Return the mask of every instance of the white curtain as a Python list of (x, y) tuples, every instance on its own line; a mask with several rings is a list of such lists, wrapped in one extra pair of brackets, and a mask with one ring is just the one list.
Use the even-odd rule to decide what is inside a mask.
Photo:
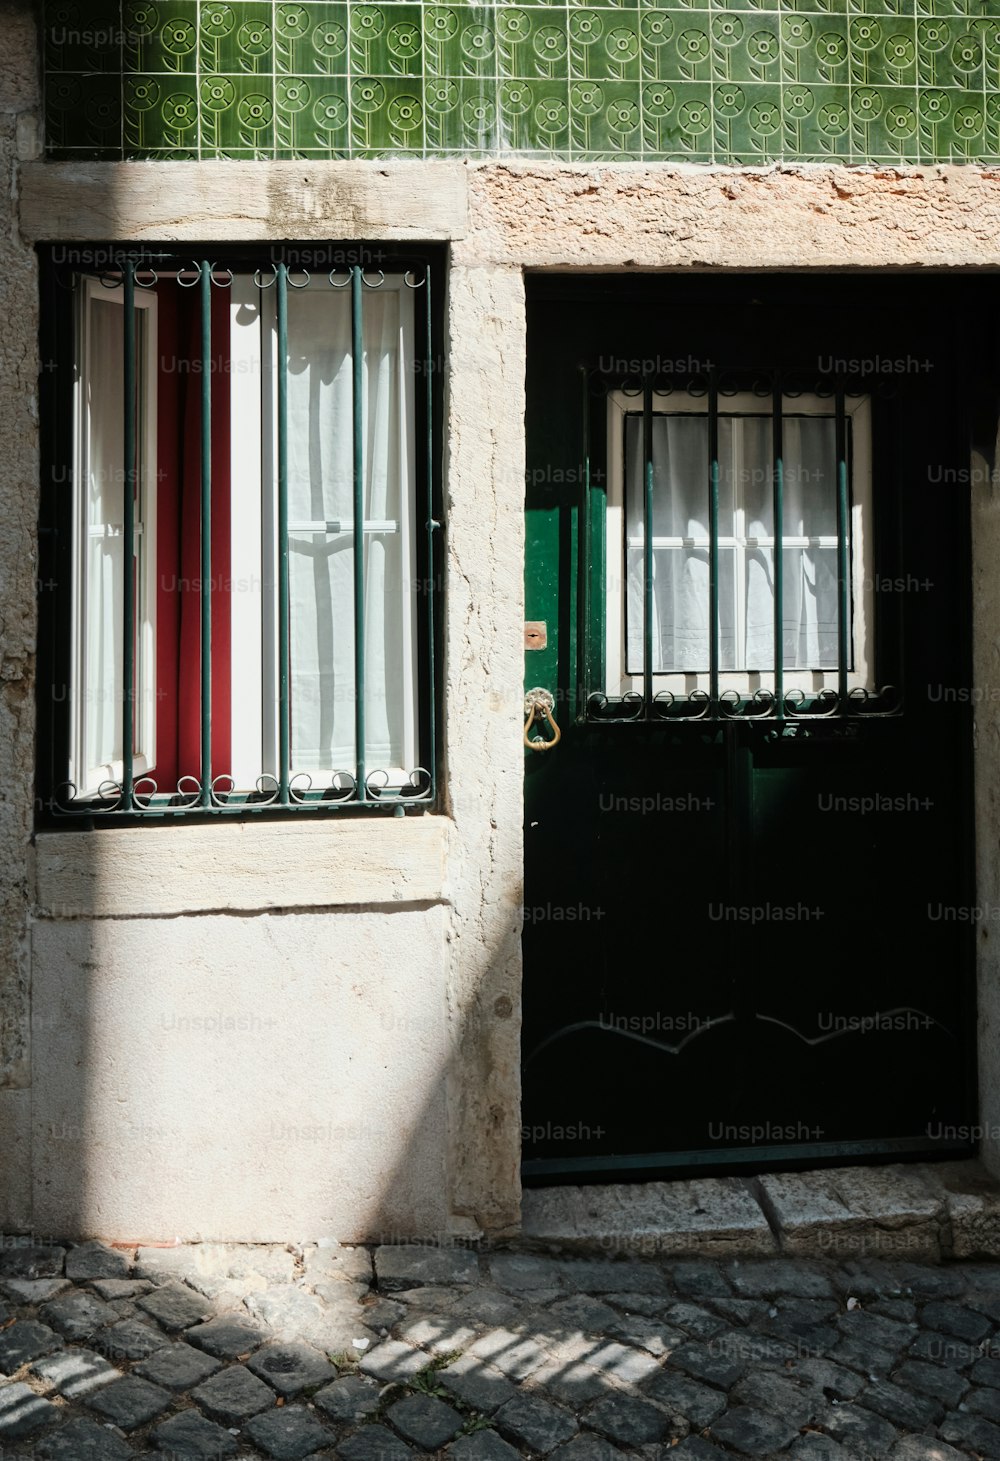
[[(706, 415), (655, 415), (653, 421), (653, 537), (692, 538), (694, 545), (655, 548), (653, 555), (653, 613), (652, 658), (654, 672), (705, 672), (709, 667), (708, 424)], [(773, 668), (773, 547), (748, 543), (746, 539), (773, 538), (771, 424), (769, 417), (719, 418), (719, 537), (736, 539), (736, 546), (719, 546), (720, 669), (767, 670)], [(837, 664), (837, 588), (835, 547), (786, 547), (783, 551), (783, 652), (786, 669), (812, 669)], [(800, 536), (836, 535), (835, 427), (831, 418), (786, 416), (784, 423), (784, 535)], [(630, 545), (643, 540), (643, 461), (641, 416), (631, 415), (626, 420), (626, 532)], [(628, 546), (627, 651), (629, 674), (643, 672), (643, 552), (640, 546)], [(737, 592), (742, 594), (742, 633), (737, 612)]]
[[(351, 309), (349, 290), (320, 286), (288, 291), (288, 522), (340, 524), (336, 530), (289, 533), (291, 731), (292, 772), (353, 771), (355, 763), (354, 544), (353, 480)], [(394, 525), (364, 532), (365, 608), (365, 757), (368, 770), (404, 766), (404, 675), (403, 616), (405, 596), (402, 549), (399, 334), (399, 295), (393, 288), (365, 289), (363, 301), (364, 371), (364, 513), (366, 521)]]
[(122, 720), (123, 542), (122, 538), (124, 462), (123, 443), (123, 313), (122, 306), (96, 297), (90, 301), (88, 326), (89, 370), (85, 379), (88, 444), (87, 459), (86, 629), (85, 640), (86, 672), (81, 689), (84, 698), (85, 756), (90, 768), (109, 764), (122, 757)]

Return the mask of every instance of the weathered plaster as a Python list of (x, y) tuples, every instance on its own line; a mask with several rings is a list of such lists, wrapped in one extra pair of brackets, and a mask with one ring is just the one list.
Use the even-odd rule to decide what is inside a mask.
[(242, 1241), (335, 1238), (351, 1241), (441, 1232), (447, 1227), (444, 1073), (449, 1054), (442, 964), (445, 909), (422, 910), (88, 921), (47, 921), (34, 926), (33, 970), (36, 1011), (33, 1069), (34, 1226), (42, 1230), (126, 1239), (183, 1237)]
[(449, 1001), (458, 1047), (448, 1086), (453, 1210), (483, 1228), (499, 1229), (518, 1221), (520, 1142), (520, 946), (522, 887), (522, 700), (525, 312), (521, 270), (457, 266), (450, 271), (448, 305), (449, 363), (445, 466), (447, 539), (446, 767), (449, 809), (455, 821), (454, 856), (450, 870), (453, 904), (449, 968)]
[[(4, 870), (0, 885), (0, 1088), (21, 1088), (29, 1084), (29, 972), (27, 931), (34, 766), (33, 676), (36, 590), (36, 535), (38, 486), (37, 394), (38, 356), (36, 258), (20, 237), (17, 208), (20, 179), (19, 153), (31, 144), (39, 96), (34, 26), (29, 3), (6, 3), (0, 7), (0, 33), (3, 39), (4, 64), (0, 74), (0, 320), (0, 496), (0, 788), (0, 866)], [(0, 1196), (0, 1220), (5, 1220), (5, 1199)]]
[(1000, 172), (957, 167), (855, 169), (802, 164), (777, 166), (761, 170), (684, 166), (525, 164), (476, 164), (469, 169), (470, 236), (457, 254), (539, 268), (577, 269), (636, 268), (841, 269), (983, 266), (1000, 263)]

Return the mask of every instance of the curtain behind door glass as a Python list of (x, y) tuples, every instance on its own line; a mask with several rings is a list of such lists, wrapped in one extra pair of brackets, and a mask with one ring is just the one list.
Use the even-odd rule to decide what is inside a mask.
[[(653, 416), (653, 536), (693, 539), (687, 546), (655, 547), (653, 555), (653, 672), (706, 672), (709, 667), (709, 604), (708, 421), (704, 415), (659, 415)], [(737, 547), (719, 547), (720, 669), (773, 669), (773, 548), (744, 540), (773, 537), (771, 417), (719, 417), (719, 536), (732, 539), (740, 528)], [(786, 669), (828, 668), (837, 662), (837, 593), (835, 548), (811, 546), (784, 549), (783, 653)], [(787, 416), (784, 421), (784, 534), (798, 536), (836, 535), (835, 427), (831, 418)], [(643, 492), (642, 417), (631, 413), (626, 419), (627, 672), (643, 672)], [(738, 553), (743, 555), (742, 633), (737, 612)]]
[[(351, 303), (348, 290), (312, 288), (288, 291), (288, 521), (340, 523), (338, 531), (289, 534), (291, 725), (292, 771), (353, 770), (355, 762), (355, 698), (353, 574), (354, 532), (362, 526), (353, 522)], [(364, 365), (364, 499), (366, 520), (391, 520), (395, 528), (364, 533), (366, 761), (369, 769), (403, 766), (403, 569), (401, 547), (399, 325), (399, 296), (393, 289), (365, 289), (363, 301)]]

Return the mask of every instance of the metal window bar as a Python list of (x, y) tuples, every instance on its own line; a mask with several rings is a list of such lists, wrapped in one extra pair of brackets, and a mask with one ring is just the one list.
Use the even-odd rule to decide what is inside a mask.
[(837, 564), (838, 586), (838, 680), (837, 701), (842, 713), (848, 706), (848, 673), (850, 650), (848, 639), (850, 619), (850, 602), (851, 588), (848, 549), (848, 477), (846, 412), (844, 390), (839, 386), (835, 398), (836, 424), (835, 428), (837, 467)]
[(653, 592), (653, 500), (654, 482), (652, 414), (652, 384), (648, 380), (644, 384), (643, 397), (643, 616), (643, 698), (646, 717), (652, 713), (653, 692), (652, 688)]
[(710, 625), (709, 698), (709, 714), (717, 715), (720, 702), (719, 679), (720, 594), (719, 589), (719, 482), (720, 478), (719, 459), (718, 385), (714, 370), (710, 373), (708, 385), (709, 493), (709, 621)]
[(122, 666), (122, 798), (126, 807), (132, 806), (134, 781), (135, 629), (135, 496), (137, 480), (137, 392), (135, 296), (135, 267), (131, 259), (124, 268), (123, 347), (124, 400), (123, 405), (123, 623)]
[[(424, 492), (412, 510), (424, 513), (426, 677), (417, 687), (420, 736), (428, 753), (428, 766), (415, 766), (403, 784), (371, 782), (380, 773), (367, 769), (365, 734), (365, 534), (400, 532), (400, 520), (365, 519), (363, 289), (380, 287), (386, 275), (368, 279), (361, 264), (350, 269), (352, 377), (352, 520), (289, 523), (288, 410), (288, 265), (274, 262), (270, 281), (254, 274), (261, 288), (274, 286), (277, 350), (275, 405), (276, 432), (278, 776), (262, 773), (254, 792), (219, 789), (227, 775), (213, 775), (212, 746), (212, 364), (211, 289), (233, 280), (219, 277), (220, 265), (204, 259), (193, 265), (168, 252), (157, 255), (157, 268), (150, 268), (146, 252), (140, 269), (135, 258), (123, 255), (109, 278), (123, 289), (123, 445), (124, 477), (122, 537), (124, 569), (121, 657), (122, 785), (104, 784), (98, 793), (81, 795), (68, 780), (53, 788), (52, 814), (95, 818), (260, 812), (270, 810), (359, 808), (405, 810), (426, 808), (436, 797), (436, 743), (434, 594), (437, 522), (434, 516), (435, 453), (432, 378), (433, 317), (430, 264), (399, 263), (405, 287), (424, 290), (423, 340), (415, 339), (414, 374), (422, 377), (424, 408)], [(135, 715), (137, 668), (136, 546), (141, 527), (136, 521), (136, 493), (140, 489), (136, 288), (150, 289), (166, 278), (199, 290), (200, 342), (201, 403), (200, 586), (200, 774), (198, 787), (160, 791), (152, 775), (135, 776)], [(291, 723), (289, 537), (290, 531), (353, 532), (355, 705), (354, 722), (356, 752), (353, 785), (345, 790), (335, 775), (330, 788), (302, 792), (291, 772)], [(309, 282), (308, 272), (296, 269), (295, 288)], [(252, 273), (255, 259), (242, 264)]]
[[(896, 684), (850, 689), (849, 675), (853, 661), (851, 641), (852, 561), (850, 542), (850, 438), (845, 386), (842, 382), (833, 393), (835, 402), (837, 519), (836, 535), (785, 535), (784, 530), (784, 373), (779, 368), (769, 371), (771, 408), (773, 539), (753, 538), (754, 545), (772, 548), (774, 556), (773, 640), (774, 644), (773, 689), (742, 696), (731, 689), (720, 695), (720, 546), (737, 546), (737, 540), (719, 532), (719, 371), (712, 369), (707, 382), (709, 532), (707, 542), (709, 565), (709, 690), (678, 696), (668, 689), (652, 694), (652, 553), (657, 547), (698, 546), (696, 539), (654, 537), (651, 531), (653, 486), (651, 384), (643, 381), (643, 529), (641, 539), (626, 539), (624, 547), (643, 547), (643, 694), (608, 695), (593, 678), (596, 671), (584, 651), (579, 660), (583, 676), (583, 718), (604, 724), (627, 724), (645, 720), (680, 722), (717, 722), (738, 719), (776, 722), (791, 729), (794, 722), (820, 723), (848, 718), (870, 720), (895, 718), (903, 713), (903, 695)], [(784, 655), (784, 548), (836, 546), (838, 594), (837, 690), (823, 689), (811, 696), (797, 688), (786, 690)], [(627, 383), (596, 370), (586, 376), (583, 423), (585, 476), (584, 504), (588, 502), (590, 479), (590, 389), (598, 399), (615, 390), (629, 392)], [(597, 595), (588, 593), (579, 595), (581, 635), (585, 645), (599, 631)], [(595, 526), (585, 512), (583, 543), (584, 570), (593, 571), (599, 551)], [(671, 390), (699, 388), (701, 383), (673, 382)], [(759, 381), (760, 369), (732, 374)], [(815, 393), (830, 394), (822, 381)]]
[(211, 392), (212, 374), (209, 368), (212, 359), (211, 324), (211, 263), (203, 260), (200, 265), (201, 354), (202, 362), (201, 419), (200, 548), (201, 561), (200, 608), (201, 692), (200, 801), (202, 808), (210, 807), (212, 792), (212, 758), (211, 739), (212, 717), (212, 637), (211, 614), (212, 610), (211, 521), (211, 445), (212, 435)]
[[(353, 510), (355, 523), (364, 523), (364, 500), (365, 494), (363, 417), (364, 409), (364, 381), (362, 267), (354, 264), (351, 273), (352, 406)], [(365, 608), (364, 532), (356, 532), (353, 539), (355, 707), (355, 785), (359, 796), (363, 798), (367, 791), (366, 759), (365, 672), (365, 639), (366, 631)]]
[(278, 799), (282, 807), (289, 803), (290, 773), (289, 557), (288, 496), (287, 362), (288, 358), (287, 297), (287, 265), (279, 261), (275, 272), (278, 381), (277, 385), (277, 493), (278, 625), (279, 756)]
[(784, 461), (782, 399), (782, 385), (780, 377), (775, 377), (772, 390), (773, 557), (774, 593), (774, 661), (773, 665), (775, 714), (779, 720), (784, 717), (784, 676), (783, 653), (784, 620), (783, 537), (784, 479)]

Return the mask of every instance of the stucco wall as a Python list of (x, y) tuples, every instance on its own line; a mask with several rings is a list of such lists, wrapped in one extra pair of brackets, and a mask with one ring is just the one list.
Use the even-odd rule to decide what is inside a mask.
[[(967, 168), (857, 170), (799, 165), (755, 170), (633, 164), (342, 162), (119, 164), (34, 163), (32, 48), (25, 7), (0, 6), (0, 44), (22, 62), (5, 68), (0, 117), (6, 188), (0, 221), (0, 289), (13, 300), (0, 339), (0, 612), (4, 653), (0, 699), (0, 860), (5, 870), (0, 922), (4, 1076), (0, 1097), (0, 1224), (121, 1237), (297, 1238), (429, 1235), (510, 1228), (518, 1218), (521, 839), (521, 712), (525, 329), (523, 269), (989, 268), (1000, 266), (1000, 174)], [(235, 826), (62, 834), (31, 845), (34, 526), (37, 508), (35, 240), (331, 239), (449, 241), (445, 395), (444, 806), (436, 818), (247, 832)], [(980, 902), (1000, 903), (994, 787), (1000, 775), (1000, 736), (987, 706), (977, 725)], [(1000, 617), (993, 581), (996, 507), (984, 497), (977, 508), (976, 674), (993, 674)], [(1000, 973), (984, 941), (980, 962), (984, 1112), (995, 1122), (1000, 1062), (993, 1043)], [(29, 975), (33, 982), (34, 1031), (29, 1052)], [(12, 164), (18, 133), (25, 165)]]
[(0, 786), (5, 790), (0, 798), (0, 945), (0, 1149), (4, 1154), (4, 1171), (0, 1186), (0, 1226), (23, 1225), (30, 1220), (30, 978), (28, 924), (30, 890), (34, 715), (32, 702), (36, 589), (35, 527), (37, 516), (38, 470), (37, 406), (38, 336), (36, 267), (33, 253), (20, 237), (17, 204), (20, 160), (35, 156), (38, 139), (37, 107), (39, 96), (34, 25), (28, 4), (0, 4), (0, 41), (5, 59), (0, 75), (0, 317), (6, 322), (0, 334), (0, 457), (4, 481), (0, 493)]

